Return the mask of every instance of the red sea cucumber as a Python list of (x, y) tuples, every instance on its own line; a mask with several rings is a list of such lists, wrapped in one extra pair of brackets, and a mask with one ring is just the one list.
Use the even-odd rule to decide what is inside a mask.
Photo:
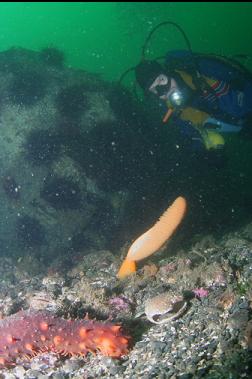
[(69, 320), (58, 317), (47, 311), (39, 311), (30, 310), (26, 311), (21, 311), (0, 321), (0, 368), (16, 365), (15, 362), (18, 357), (30, 358), (46, 351), (52, 351), (64, 356), (84, 356), (89, 352), (95, 352), (99, 351), (104, 355), (118, 358), (128, 353), (128, 347), (129, 337), (124, 335), (121, 329), (121, 326), (106, 322), (99, 322), (87, 320)]

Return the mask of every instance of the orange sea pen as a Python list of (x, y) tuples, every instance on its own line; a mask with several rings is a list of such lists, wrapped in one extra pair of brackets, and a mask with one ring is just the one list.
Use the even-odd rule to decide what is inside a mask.
[(182, 220), (184, 216), (186, 209), (186, 200), (182, 197), (178, 197), (172, 204), (163, 214), (157, 223), (151, 228), (134, 241), (130, 248), (126, 257), (117, 275), (118, 278), (122, 279), (127, 276), (136, 271), (136, 266), (135, 262), (143, 259), (151, 255), (161, 248), (161, 247), (171, 236), (175, 230)]

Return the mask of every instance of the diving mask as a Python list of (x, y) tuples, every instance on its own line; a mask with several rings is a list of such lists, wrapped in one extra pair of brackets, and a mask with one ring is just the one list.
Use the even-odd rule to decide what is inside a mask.
[(166, 114), (163, 119), (163, 122), (167, 122), (174, 110), (177, 110), (182, 107), (185, 103), (185, 98), (184, 94), (178, 87), (176, 80), (163, 74), (162, 74), (157, 77), (149, 88), (150, 91), (166, 102), (168, 110)]
[(149, 88), (149, 91), (156, 95), (160, 98), (166, 97), (167, 93), (170, 91), (171, 87), (171, 78), (163, 74), (160, 74), (154, 81)]

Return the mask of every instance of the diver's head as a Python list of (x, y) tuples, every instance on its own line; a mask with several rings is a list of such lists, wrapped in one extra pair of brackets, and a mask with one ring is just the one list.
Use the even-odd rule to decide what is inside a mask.
[(174, 108), (178, 108), (182, 106), (184, 102), (184, 98), (183, 94), (179, 88), (179, 87), (176, 80), (172, 77), (170, 77), (164, 74), (160, 74), (149, 87), (149, 91), (156, 95), (162, 100), (163, 100), (167, 103), (169, 107)]
[(166, 70), (156, 61), (143, 61), (136, 67), (135, 71), (136, 79), (138, 83), (145, 92), (149, 92), (154, 94), (167, 103), (168, 103), (169, 107), (174, 108), (181, 107), (184, 101), (183, 94), (180, 90), (178, 86), (177, 82), (173, 75), (167, 74)]
[(164, 74), (165, 74), (165, 69), (156, 61), (147, 60), (143, 60), (136, 66), (135, 71), (136, 80), (139, 85), (143, 90), (143, 91), (147, 92), (152, 84), (159, 75)]

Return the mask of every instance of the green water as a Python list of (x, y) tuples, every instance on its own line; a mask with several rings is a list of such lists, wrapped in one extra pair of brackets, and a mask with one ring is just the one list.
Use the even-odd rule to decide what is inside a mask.
[[(163, 21), (168, 20), (179, 23), (187, 34), (195, 51), (228, 54), (252, 54), (251, 38), (252, 34), (251, 18), (252, 14), (252, 3), (223, 3), (195, 3), (175, 3), (171, 2), (161, 3), (133, 3), (91, 2), (40, 3), (30, 2), (13, 3), (1, 2), (0, 7), (0, 51), (16, 46), (37, 50), (49, 45), (60, 48), (65, 52), (68, 64), (77, 67), (102, 74), (106, 79), (116, 80), (125, 69), (138, 63), (143, 43), (148, 33), (152, 27)], [(178, 49), (186, 47), (184, 41), (178, 32), (170, 27), (159, 32), (150, 43), (150, 56), (162, 55), (168, 50), (174, 48)], [(252, 67), (251, 60), (248, 64)]]

